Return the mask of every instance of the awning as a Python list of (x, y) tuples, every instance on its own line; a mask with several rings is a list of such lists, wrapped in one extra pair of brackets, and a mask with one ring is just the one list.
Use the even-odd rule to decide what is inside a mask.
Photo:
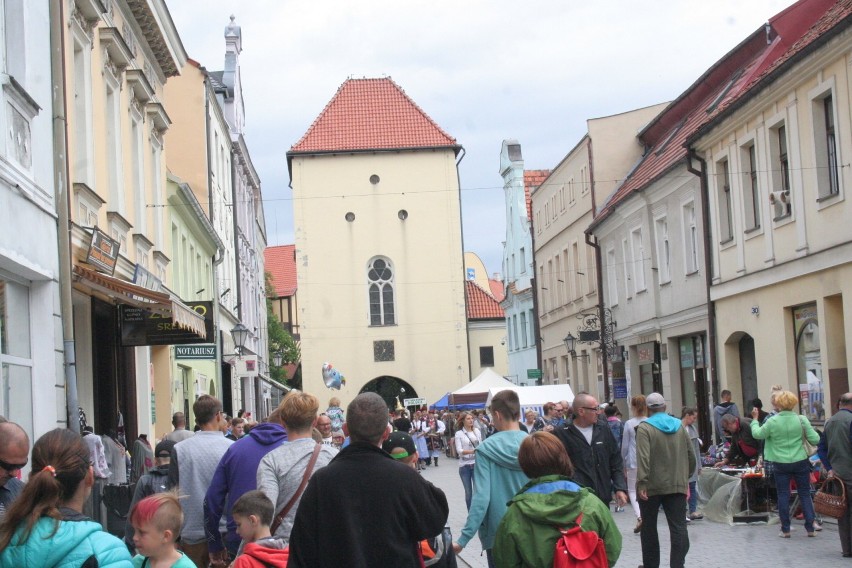
[(162, 292), (156, 292), (123, 280), (77, 265), (73, 265), (74, 281), (84, 280), (86, 285), (104, 294), (120, 303), (124, 303), (158, 312), (172, 319), (173, 323), (184, 330), (194, 333), (201, 337), (206, 337), (206, 330), (204, 318), (194, 310), (184, 304), (178, 297)]

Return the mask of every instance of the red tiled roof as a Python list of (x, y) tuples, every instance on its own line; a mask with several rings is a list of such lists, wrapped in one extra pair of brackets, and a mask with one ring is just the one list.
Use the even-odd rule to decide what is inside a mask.
[(348, 79), (342, 85), (302, 138), (291, 148), (290, 153), (305, 153), (409, 148), (458, 147), (456, 140), (444, 131), (390, 78)]
[(489, 279), (489, 286), (492, 296), (500, 303), (505, 297), (505, 291), (504, 286), (502, 281), (494, 279)]
[(264, 252), (266, 270), (272, 275), (273, 287), (275, 291), (276, 297), (290, 297), (296, 294), (297, 286), (297, 275), (295, 257), (295, 245), (268, 246)]
[(551, 170), (524, 170), (524, 183), (525, 195), (528, 219), (532, 219), (531, 193), (537, 189), (551, 173)]
[[(767, 84), (774, 79), (774, 73), (778, 71), (821, 39), (827, 41), (830, 36), (826, 33), (835, 28), (841, 29), (839, 25), (850, 18), (852, 14), (852, 0), (802, 0), (769, 20), (774, 35), (763, 56), (755, 60), (754, 64), (745, 72), (699, 128), (692, 138), (706, 131), (719, 120), (732, 112), (757, 92), (763, 84)], [(848, 20), (843, 28), (850, 26)]]
[[(829, 11), (832, 0), (801, 0), (769, 20), (775, 38), (767, 45), (765, 28), (761, 27), (710, 68), (641, 132), (639, 136), (646, 147), (646, 153), (626, 179), (609, 198), (597, 213), (588, 230), (592, 230), (602, 222), (629, 196), (644, 189), (687, 158), (687, 141), (744, 94), (771, 70), (790, 58), (794, 49), (807, 38), (813, 39), (840, 21), (838, 17), (841, 12), (848, 16), (852, 0), (841, 0)], [(826, 18), (835, 22), (825, 29)]]
[(466, 280), (467, 316), (468, 320), (501, 319), (505, 317), (504, 311), (499, 305), (498, 301), (487, 292), (477, 285), (474, 281)]

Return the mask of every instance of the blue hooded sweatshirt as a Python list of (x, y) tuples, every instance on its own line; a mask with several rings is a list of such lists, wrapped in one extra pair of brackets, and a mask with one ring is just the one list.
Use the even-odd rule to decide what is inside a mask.
[(478, 530), (483, 550), (493, 548), (497, 529), (508, 508), (508, 503), (529, 480), (522, 470), (518, 462), (518, 453), (520, 445), (527, 434), (519, 430), (509, 430), (495, 433), (488, 437), (476, 450), (476, 464), (474, 470), (474, 479), (476, 490), (473, 496), (466, 523), (457, 542), (464, 547)]
[(256, 473), (261, 459), (269, 452), (277, 448), (288, 440), (286, 430), (280, 424), (265, 422), (254, 426), (248, 435), (232, 444), (219, 462), (204, 500), (204, 525), (210, 552), (218, 552), (224, 548), (219, 530), (220, 522), (223, 513), (227, 514), (227, 541), (237, 544), (241, 539), (236, 533), (236, 526), (231, 516), (231, 510), (237, 499), (247, 492), (256, 489)]
[(666, 434), (672, 434), (678, 431), (678, 430), (682, 425), (682, 421), (664, 412), (658, 412), (647, 419), (646, 422)]

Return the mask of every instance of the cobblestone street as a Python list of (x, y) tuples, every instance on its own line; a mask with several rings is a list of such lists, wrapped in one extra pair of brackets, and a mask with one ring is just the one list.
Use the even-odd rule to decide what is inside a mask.
[[(804, 564), (826, 567), (852, 565), (852, 559), (842, 559), (834, 521), (830, 519), (824, 523), (824, 530), (815, 538), (807, 538), (801, 521), (794, 521), (791, 540), (778, 539), (779, 525), (730, 526), (705, 520), (693, 521), (689, 526), (690, 548), (686, 565), (707, 568), (722, 568), (740, 564), (752, 568), (775, 568), (800, 567)], [(424, 477), (443, 489), (447, 496), (450, 507), (449, 523), (455, 540), (460, 534), (467, 516), (462, 485), (457, 470), (457, 460), (441, 458), (439, 467), (427, 467), (423, 473)], [(639, 536), (633, 534), (634, 517), (629, 506), (624, 513), (615, 513), (614, 517), (623, 534), (623, 548), (617, 567), (635, 568), (642, 563)], [(487, 564), (478, 537), (474, 537), (462, 553), (460, 566), (485, 568)], [(659, 532), (661, 543), (661, 567), (668, 566), (668, 529), (662, 511), (659, 518)]]

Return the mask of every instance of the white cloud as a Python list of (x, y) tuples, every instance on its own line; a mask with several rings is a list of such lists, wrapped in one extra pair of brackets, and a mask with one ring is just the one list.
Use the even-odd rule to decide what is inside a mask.
[(263, 184), (269, 244), (285, 244), (293, 241), (292, 211), (285, 153), (304, 133), (347, 76), (391, 76), (443, 129), (456, 138), (468, 152), (460, 167), (466, 248), (480, 254), (490, 272), (500, 271), (504, 233), (502, 181), (497, 171), (501, 140), (514, 137), (521, 142), (527, 169), (553, 168), (584, 134), (586, 120), (674, 99), (710, 66), (792, 1), (788, 0), (712, 1), (676, 0), (572, 2), (561, 0), (378, 1), (324, 0), (169, 0), (168, 5), (188, 53), (211, 71), (223, 68), (224, 29), (233, 13), (243, 32), (242, 79), (246, 98), (247, 140)]

